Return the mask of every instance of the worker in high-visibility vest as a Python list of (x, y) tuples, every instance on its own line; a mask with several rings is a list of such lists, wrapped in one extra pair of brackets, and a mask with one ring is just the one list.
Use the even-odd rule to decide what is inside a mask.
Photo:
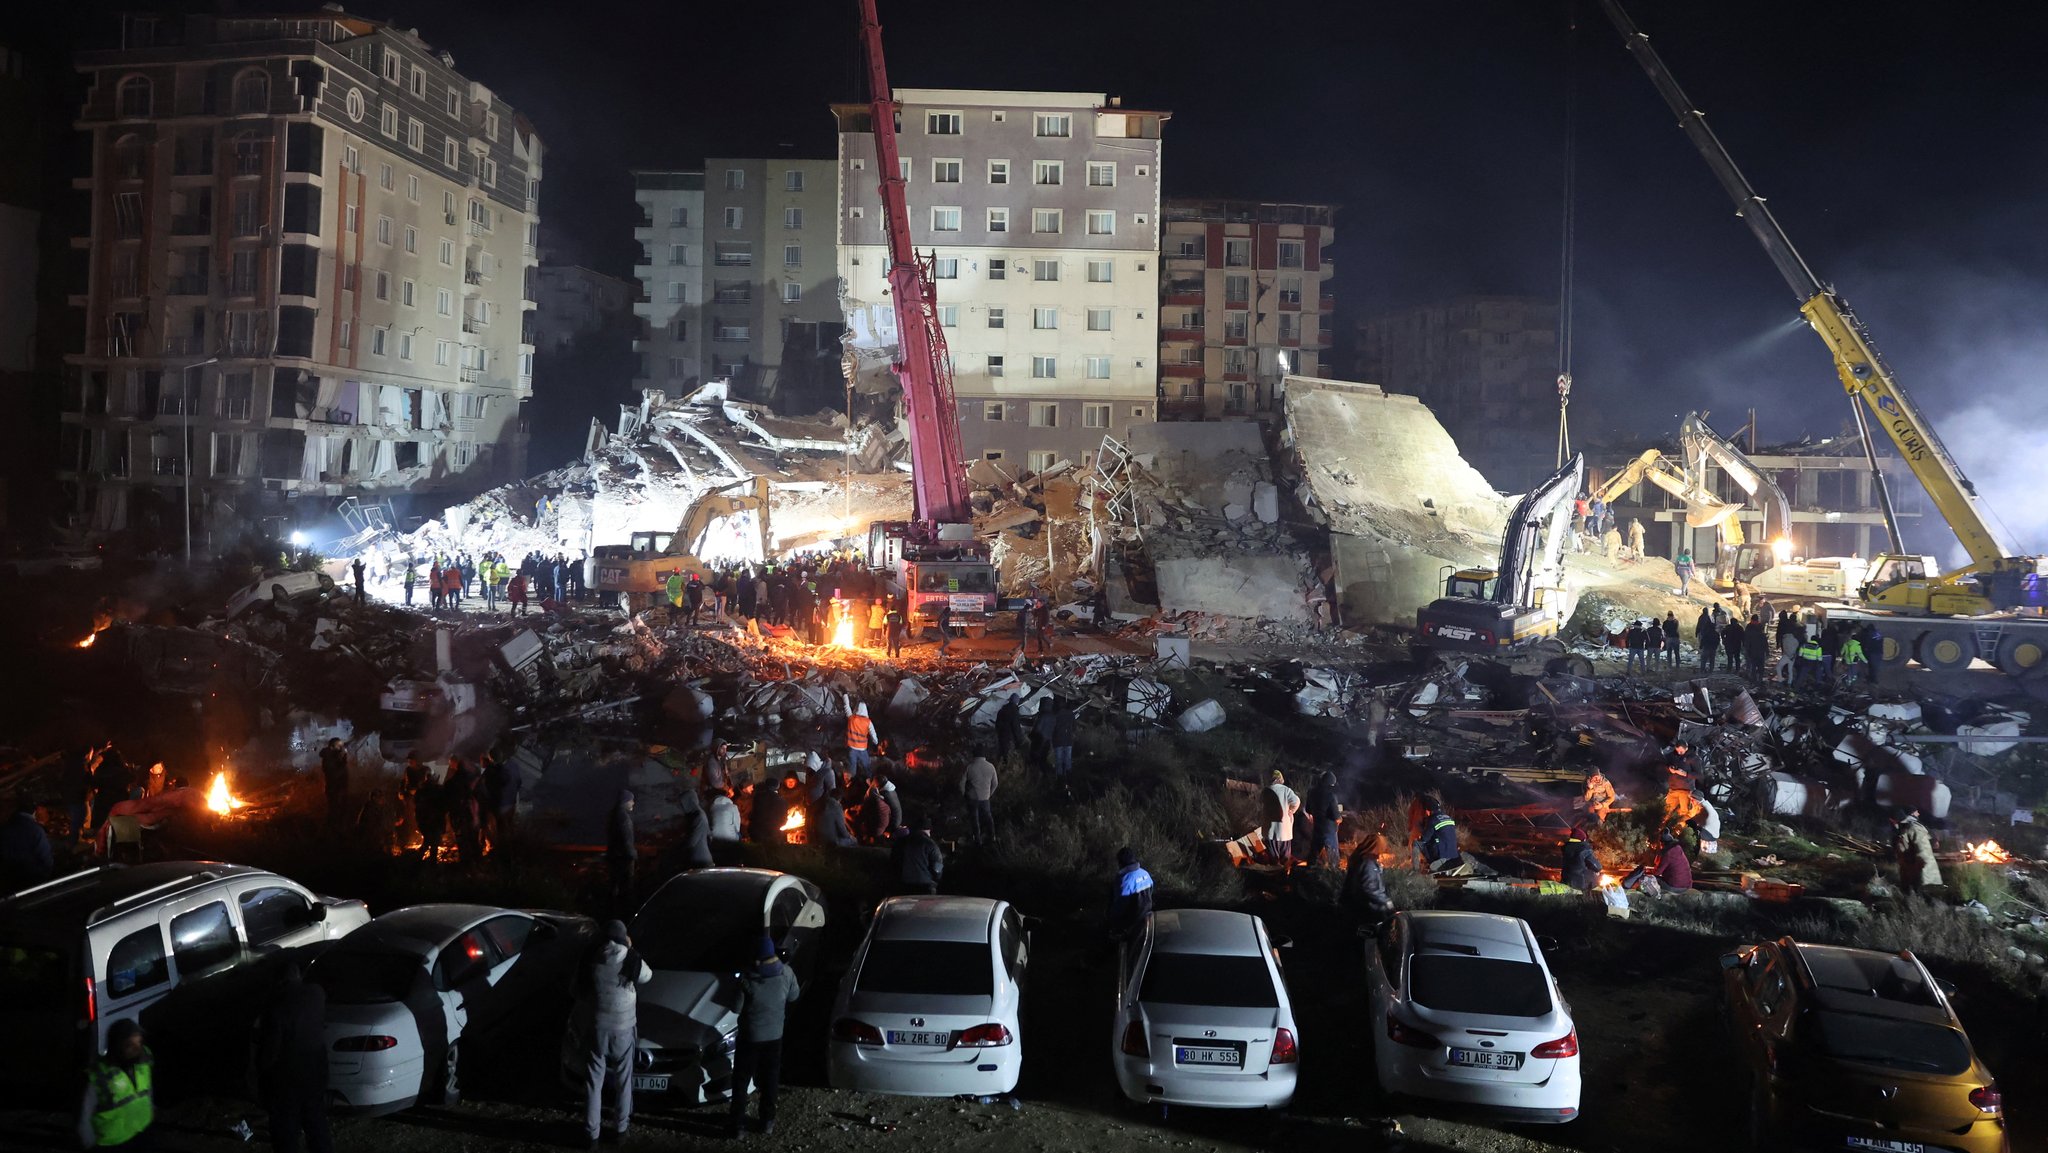
[(867, 775), (870, 759), (870, 749), (878, 740), (878, 733), (870, 717), (865, 703), (856, 704), (854, 713), (848, 717), (846, 733), (849, 769), (853, 776), (858, 779)]
[(126, 1147), (152, 1144), (150, 1130), (154, 1120), (153, 1093), (153, 1057), (144, 1042), (143, 1030), (134, 1020), (125, 1018), (111, 1023), (106, 1054), (96, 1059), (89, 1068), (78, 1121), (78, 1134), (82, 1147)]

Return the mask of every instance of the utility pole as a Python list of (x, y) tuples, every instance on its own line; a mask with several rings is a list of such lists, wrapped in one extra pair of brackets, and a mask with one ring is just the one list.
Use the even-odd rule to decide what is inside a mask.
[(220, 357), (214, 356), (187, 365), (181, 371), (181, 416), (183, 447), (184, 562), (189, 569), (192, 562), (192, 525), (191, 521), (193, 460), (190, 427), (190, 409), (193, 402), (191, 383), (193, 370), (218, 363)]

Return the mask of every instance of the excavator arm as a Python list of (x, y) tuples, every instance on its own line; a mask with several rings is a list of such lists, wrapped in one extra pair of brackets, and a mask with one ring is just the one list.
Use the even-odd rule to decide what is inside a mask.
[[(1704, 482), (1705, 466), (1711, 462), (1748, 494), (1763, 516), (1763, 539), (1773, 542), (1790, 539), (1791, 513), (1789, 501), (1775, 479), (1752, 463), (1740, 449), (1717, 433), (1696, 412), (1688, 414), (1682, 423), (1680, 437), (1686, 453), (1688, 474)], [(1738, 519), (1731, 519), (1728, 544), (1733, 547), (1744, 543)]]
[(1499, 572), (1492, 599), (1501, 605), (1522, 606), (1537, 604), (1536, 589), (1561, 587), (1564, 547), (1571, 517), (1573, 496), (1583, 489), (1584, 457), (1576, 453), (1564, 467), (1521, 499), (1512, 511), (1503, 535)]

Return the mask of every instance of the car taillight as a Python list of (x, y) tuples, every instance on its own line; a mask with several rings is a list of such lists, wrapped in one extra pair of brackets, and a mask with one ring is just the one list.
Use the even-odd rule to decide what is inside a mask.
[(1389, 1039), (1399, 1044), (1420, 1048), (1443, 1048), (1442, 1043), (1434, 1036), (1405, 1025), (1389, 1013), (1387, 1020), (1387, 1035)]
[(345, 1037), (335, 1042), (333, 1048), (340, 1052), (378, 1052), (391, 1049), (397, 1046), (398, 1042), (395, 1037), (387, 1035), (361, 1035)]
[(1298, 1045), (1290, 1029), (1280, 1027), (1275, 1034), (1269, 1064), (1290, 1064), (1298, 1061)]
[(955, 1042), (954, 1048), (980, 1048), (1004, 1046), (1012, 1043), (1013, 1038), (1007, 1027), (999, 1023), (985, 1023), (961, 1031)]
[(1536, 1046), (1530, 1050), (1530, 1057), (1549, 1059), (1573, 1058), (1579, 1054), (1579, 1045), (1575, 1029), (1565, 1036)]
[(1123, 1035), (1120, 1047), (1122, 1054), (1149, 1059), (1149, 1041), (1142, 1022), (1134, 1020), (1128, 1023)]
[(1968, 1096), (1969, 1102), (1981, 1112), (1994, 1115), (2002, 1110), (2002, 1094), (1997, 1086), (1994, 1084), (1973, 1089)]
[(876, 1027), (853, 1018), (842, 1018), (833, 1023), (832, 1036), (835, 1041), (864, 1045), (879, 1046), (883, 1044), (882, 1034)]
[(96, 981), (89, 977), (84, 979), (84, 1004), (86, 1020), (89, 1025), (96, 1025), (97, 1015)]

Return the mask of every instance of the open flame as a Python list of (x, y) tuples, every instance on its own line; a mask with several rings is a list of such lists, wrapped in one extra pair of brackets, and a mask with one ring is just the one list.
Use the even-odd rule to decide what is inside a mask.
[(779, 829), (785, 833), (803, 828), (806, 822), (806, 813), (800, 808), (792, 807), (788, 812), (785, 820)]
[(223, 770), (215, 774), (207, 793), (207, 807), (215, 813), (224, 815), (244, 806), (245, 802), (233, 795), (230, 790)]
[(853, 622), (849, 616), (841, 616), (833, 632), (830, 642), (833, 646), (843, 648), (853, 648)]
[(1990, 864), (2010, 863), (2013, 859), (2013, 855), (1994, 840), (1989, 840), (1979, 843), (1966, 843), (1966, 850), (1971, 858), (1978, 862)]
[(1615, 887), (1619, 884), (1619, 880), (1615, 875), (1605, 872), (1601, 872), (1598, 878), (1597, 887), (1603, 889)]
[(93, 646), (99, 633), (95, 631), (76, 643), (75, 647), (79, 649), (86, 649)]

